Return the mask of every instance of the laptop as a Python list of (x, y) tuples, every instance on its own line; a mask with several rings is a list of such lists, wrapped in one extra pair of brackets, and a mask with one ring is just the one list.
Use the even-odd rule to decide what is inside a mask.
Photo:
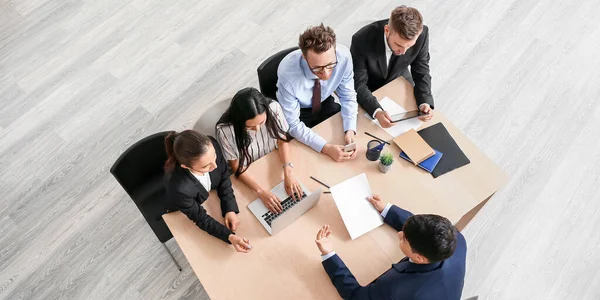
[(311, 193), (301, 184), (303, 191), (302, 199), (295, 200), (285, 192), (284, 182), (283, 181), (270, 191), (282, 200), (281, 204), (283, 208), (282, 213), (271, 213), (259, 198), (250, 203), (247, 207), (254, 215), (270, 235), (276, 234), (282, 230), (309, 210), (316, 205), (320, 198), (321, 194), (321, 187)]

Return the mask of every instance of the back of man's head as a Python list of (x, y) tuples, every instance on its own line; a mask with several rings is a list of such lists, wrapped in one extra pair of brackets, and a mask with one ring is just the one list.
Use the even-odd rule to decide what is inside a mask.
[(441, 216), (428, 214), (416, 215), (409, 217), (404, 225), (403, 230), (404, 236), (410, 245), (412, 250), (428, 259), (430, 263), (444, 260), (452, 256), (456, 248), (457, 230), (448, 219)]
[(388, 23), (393, 32), (394, 32), (404, 39), (411, 40), (417, 36), (422, 31), (423, 27), (423, 18), (419, 11), (415, 8), (409, 7), (403, 5), (394, 9), (392, 12)]

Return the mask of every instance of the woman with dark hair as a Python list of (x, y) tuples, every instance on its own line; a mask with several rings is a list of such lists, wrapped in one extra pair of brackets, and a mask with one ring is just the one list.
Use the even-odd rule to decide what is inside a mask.
[(281, 160), (284, 176), (284, 185), (287, 193), (296, 201), (298, 195), (302, 195), (302, 188), (294, 177), (289, 144), (291, 137), (286, 133), (289, 127), (279, 103), (268, 98), (254, 88), (244, 88), (235, 94), (228, 109), (218, 121), (216, 127), (217, 138), (222, 146), (225, 158), (229, 163), (233, 171), (238, 178), (257, 193), (259, 197), (267, 208), (274, 213), (282, 212), (281, 200), (271, 192), (269, 188), (263, 189), (249, 174), (245, 173), (251, 163), (274, 150), (279, 148), (279, 156)]
[[(238, 208), (231, 184), (229, 170), (220, 147), (215, 139), (192, 130), (186, 130), (180, 133), (172, 132), (165, 137), (165, 145), (168, 159), (165, 163), (165, 171), (168, 176), (166, 185), (167, 191), (167, 207), (169, 211), (179, 210), (185, 214), (203, 230), (212, 235), (226, 242), (231, 243), (238, 252), (248, 252), (251, 248), (249, 240), (235, 235), (234, 231), (239, 227), (239, 220), (237, 216)], [(220, 199), (225, 225), (218, 222), (210, 216), (201, 204), (207, 200), (210, 189), (216, 189)]]

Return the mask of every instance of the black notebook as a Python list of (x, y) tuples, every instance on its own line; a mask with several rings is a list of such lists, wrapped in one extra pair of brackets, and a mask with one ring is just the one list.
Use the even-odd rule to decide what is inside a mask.
[(418, 131), (418, 133), (431, 147), (436, 149), (443, 153), (443, 155), (437, 165), (431, 173), (435, 179), (436, 178), (446, 173), (466, 165), (470, 163), (470, 161), (456, 143), (445, 127), (441, 122)]

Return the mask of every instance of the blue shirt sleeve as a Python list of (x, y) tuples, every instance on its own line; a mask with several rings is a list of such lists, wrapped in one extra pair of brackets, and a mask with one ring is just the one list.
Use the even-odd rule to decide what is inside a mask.
[(326, 143), (324, 139), (310, 129), (299, 119), (300, 113), (300, 107), (299, 102), (294, 95), (292, 89), (288, 84), (284, 83), (282, 79), (279, 79), (277, 85), (278, 89), (277, 94), (277, 98), (281, 106), (288, 124), (289, 126), (289, 134), (302, 143), (307, 145), (316, 151), (321, 152)]
[(354, 86), (354, 78), (352, 59), (348, 58), (346, 63), (344, 64), (344, 68), (342, 80), (337, 89), (337, 94), (339, 98), (341, 106), (341, 113), (343, 121), (344, 132), (352, 129), (356, 133), (358, 108), (357, 97)]

